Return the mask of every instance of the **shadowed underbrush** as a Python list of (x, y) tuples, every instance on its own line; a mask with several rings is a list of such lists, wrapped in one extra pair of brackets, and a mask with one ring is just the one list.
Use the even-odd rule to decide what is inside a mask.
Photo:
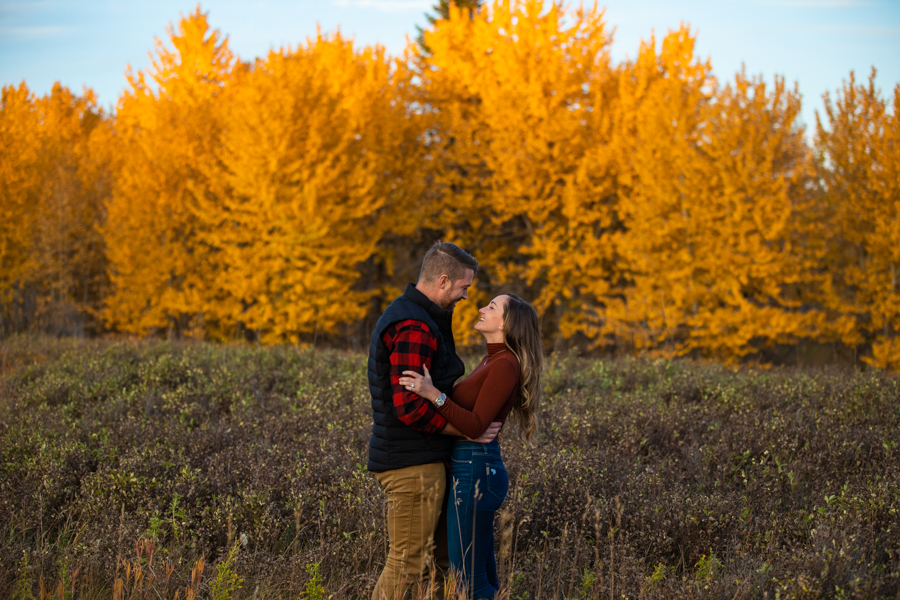
[[(31, 598), (367, 598), (386, 556), (385, 498), (364, 465), (371, 422), (364, 354), (197, 344), (55, 340), (20, 337), (2, 341), (0, 357), (0, 597)], [(510, 430), (500, 439), (510, 478), (510, 493), (496, 524), (500, 578), (509, 598), (892, 598), (900, 596), (900, 379), (877, 372), (732, 369), (683, 361), (599, 360), (555, 356), (549, 359), (540, 435), (526, 448)]]

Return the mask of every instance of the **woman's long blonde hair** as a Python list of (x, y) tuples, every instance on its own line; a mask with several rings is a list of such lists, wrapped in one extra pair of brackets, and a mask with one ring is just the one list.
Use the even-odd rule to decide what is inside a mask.
[(543, 350), (537, 313), (534, 307), (515, 294), (507, 294), (508, 298), (504, 312), (503, 323), (506, 347), (518, 358), (520, 373), (520, 391), (510, 414), (510, 418), (524, 435), (525, 439), (529, 441), (537, 426), (536, 414), (541, 398), (541, 378), (543, 363)]

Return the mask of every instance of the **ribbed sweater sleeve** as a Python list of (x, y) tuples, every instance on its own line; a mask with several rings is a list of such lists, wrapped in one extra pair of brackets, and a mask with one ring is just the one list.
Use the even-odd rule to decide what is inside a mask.
[(492, 364), (480, 389), (473, 410), (468, 410), (458, 405), (449, 397), (444, 406), (438, 409), (443, 416), (466, 437), (475, 438), (481, 436), (491, 423), (501, 412), (508, 401), (517, 390), (519, 382), (519, 372), (517, 366), (506, 360), (499, 360)]

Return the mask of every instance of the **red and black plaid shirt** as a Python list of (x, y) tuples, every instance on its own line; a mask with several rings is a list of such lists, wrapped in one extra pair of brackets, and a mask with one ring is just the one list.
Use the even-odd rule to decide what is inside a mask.
[(433, 406), (428, 400), (405, 388), (399, 384), (399, 379), (406, 370), (424, 374), (423, 366), (432, 367), (432, 360), (437, 347), (437, 340), (424, 323), (416, 320), (407, 320), (396, 323), (387, 329), (383, 336), (383, 340), (390, 355), (392, 394), (393, 404), (398, 418), (405, 424), (413, 429), (427, 433), (439, 433), (446, 425), (447, 421)]

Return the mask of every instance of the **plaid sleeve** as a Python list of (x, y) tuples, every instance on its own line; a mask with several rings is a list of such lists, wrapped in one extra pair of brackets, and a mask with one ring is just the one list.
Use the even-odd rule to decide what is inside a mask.
[(398, 418), (409, 427), (427, 433), (439, 433), (445, 426), (447, 421), (428, 400), (406, 389), (399, 384), (399, 379), (404, 371), (408, 370), (423, 373), (423, 365), (430, 368), (437, 345), (437, 339), (421, 321), (407, 320), (395, 324), (386, 331), (383, 338), (390, 353), (392, 394), (394, 408)]

